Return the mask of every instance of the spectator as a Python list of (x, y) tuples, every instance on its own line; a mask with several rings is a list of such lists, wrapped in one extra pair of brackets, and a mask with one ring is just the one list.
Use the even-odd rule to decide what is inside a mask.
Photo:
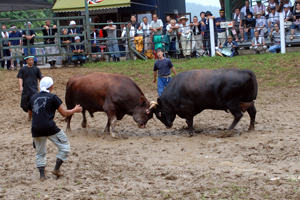
[(19, 85), (19, 87), (21, 94), (21, 102), (20, 106), (24, 111), (24, 112), (28, 112), (28, 117), (29, 115), (29, 120), (31, 120), (31, 115), (28, 111), (28, 104), (30, 100), (31, 96), (38, 92), (38, 79), (39, 81), (42, 79), (42, 75), (40, 69), (37, 67), (33, 65), (34, 61), (34, 56), (29, 56), (25, 57), (25, 59), (27, 61), (27, 65), (20, 69), (17, 76)]
[(178, 21), (182, 23), (181, 25), (178, 33), (182, 36), (180, 38), (183, 54), (185, 58), (190, 59), (191, 49), (191, 45), (190, 40), (191, 36), (191, 32), (190, 28), (186, 23), (188, 20), (189, 19), (184, 16), (182, 16)]
[[(117, 26), (115, 25), (113, 25), (113, 21), (111, 20), (107, 20), (108, 26), (106, 26), (102, 29), (107, 31), (107, 37), (111, 39), (107, 41), (108, 49), (109, 52), (119, 52), (119, 48), (117, 38), (117, 33), (116, 35), (117, 30)], [(120, 61), (120, 57), (121, 57), (120, 53), (114, 53), (109, 56), (112, 57), (114, 62), (119, 61)]]
[[(12, 48), (8, 50), (11, 52), (12, 57), (16, 56), (21, 57), (22, 55), (22, 47), (21, 49), (22, 44), (22, 40), (18, 39), (13, 40), (13, 38), (21, 38), (22, 36), (22, 34), (18, 31), (14, 30), (16, 29), (16, 26), (14, 25), (11, 27), (12, 31), (9, 35), (9, 38), (11, 38), (11, 40), (9, 40), (9, 47), (20, 47), (18, 48)], [(16, 71), (17, 69), (17, 58), (13, 58), (13, 61), (14, 67), (11, 68), (14, 68)], [(19, 58), (20, 62), (20, 66), (22, 69), (23, 65), (23, 58)]]
[(269, 14), (271, 13), (271, 8), (274, 7), (275, 8), (275, 12), (277, 12), (278, 6), (278, 4), (274, 1), (276, 0), (269, 0), (268, 4), (267, 9), (266, 9)]
[(292, 14), (296, 9), (297, 4), (299, 4), (300, 2), (300, 0), (295, 0), (295, 1), (294, 5), (291, 9)]
[[(92, 54), (92, 58), (93, 62), (97, 62), (100, 61), (101, 57), (101, 55), (99, 54), (101, 51), (99, 47), (98, 45), (97, 47), (97, 43), (93, 42), (92, 43), (91, 52), (94, 53), (99, 53), (97, 54)], [(114, 56), (113, 58), (114, 62), (116, 62), (116, 58)]]
[(294, 23), (291, 27), (291, 35), (290, 40), (293, 40), (294, 38), (295, 29), (297, 26), (299, 30), (300, 28), (300, 3), (297, 3), (296, 5), (296, 9), (293, 13), (293, 16), (292, 17), (294, 21)]
[(158, 70), (158, 75), (157, 90), (159, 97), (161, 96), (163, 92), (165, 87), (167, 87), (168, 83), (172, 80), (171, 71), (176, 75), (177, 75), (177, 73), (170, 59), (164, 58), (164, 56), (163, 49), (159, 48), (157, 50), (157, 54), (158, 60), (154, 63), (153, 76), (154, 76), (153, 83), (157, 82), (156, 81), (157, 73)]
[[(131, 21), (130, 20), (127, 24), (127, 26), (129, 30), (129, 35), (131, 43), (131, 47), (134, 48), (135, 48), (134, 39), (135, 32), (135, 28), (131, 25)], [(126, 40), (126, 42), (124, 46), (125, 46), (126, 56), (126, 60), (129, 60), (130, 58), (130, 56), (129, 51), (130, 51), (127, 39)], [(127, 38), (128, 36), (127, 37), (126, 27), (124, 27), (122, 32), (121, 37), (122, 38)]]
[(284, 6), (285, 6), (290, 10), (292, 6), (292, 4), (290, 0), (280, 0), (279, 7), (278, 5), (278, 10), (276, 11), (280, 12), (278, 13), (283, 12)]
[(200, 19), (199, 24), (200, 22), (201, 21), (205, 20), (205, 12), (202, 11), (200, 14)]
[(261, 37), (258, 31), (255, 31), (254, 35), (256, 36), (252, 39), (252, 46), (250, 48), (253, 52), (255, 54), (265, 53), (267, 48), (266, 44), (265, 46), (265, 41), (264, 37)]
[[(28, 56), (28, 53), (27, 42), (29, 39), (29, 44), (32, 45), (34, 45), (34, 39), (36, 35), (35, 31), (29, 28), (31, 28), (31, 22), (28, 22), (28, 36), (26, 30), (24, 30), (22, 31), (23, 43), (24, 49), (23, 47), (24, 55), (27, 56)], [(30, 47), (30, 55), (36, 56), (36, 52), (35, 47)], [(38, 58), (34, 57), (34, 66), (37, 66), (37, 59)], [(26, 29), (26, 22), (25, 24), (24, 23)]]
[(267, 33), (267, 27), (266, 29), (267, 24), (266, 20), (262, 15), (262, 13), (258, 12), (256, 14), (256, 21), (255, 30), (258, 31), (259, 31), (261, 37), (264, 37), (265, 33)]
[(254, 14), (254, 10), (250, 5), (249, 0), (247, 0), (245, 1), (245, 5), (241, 10), (242, 13), (243, 11), (245, 17), (247, 14), (247, 13), (251, 12), (253, 16)]
[(273, 43), (273, 45), (267, 50), (272, 53), (276, 53), (277, 51), (277, 50), (281, 49), (281, 45), (280, 32), (279, 26), (278, 24), (274, 24), (274, 26), (275, 30), (271, 29), (271, 32), (269, 36), (270, 39)]
[(143, 17), (143, 22), (140, 23), (139, 31), (140, 30), (144, 31), (143, 32), (144, 44), (144, 52), (148, 52), (147, 51), (152, 49), (151, 39), (150, 34), (151, 36), (150, 23), (149, 25), (147, 17)]
[(279, 14), (280, 13), (276, 12), (276, 8), (275, 7), (271, 7), (270, 10), (271, 12), (269, 14), (269, 23), (268, 21), (269, 25), (268, 27), (269, 34), (273, 33), (271, 32), (271, 28), (273, 28), (276, 23), (279, 23)]
[(163, 24), (162, 20), (157, 18), (159, 17), (155, 14), (153, 14), (153, 20), (150, 24), (150, 30), (153, 31), (153, 35), (162, 35), (163, 31), (162, 33)]
[(256, 0), (256, 4), (253, 9), (254, 10), (254, 14), (255, 16), (257, 12), (259, 12), (263, 15), (261, 16), (265, 16), (265, 12), (266, 10), (265, 5), (261, 3), (261, 0)]
[(70, 44), (71, 42), (70, 37), (67, 37), (65, 36), (68, 36), (68, 29), (66, 28), (64, 28), (61, 35), (65, 37), (63, 37), (61, 37), (61, 51), (62, 51), (61, 53), (63, 54), (62, 59), (62, 65), (63, 67), (67, 66), (68, 62), (68, 57), (67, 53), (71, 52), (70, 51)]
[(193, 23), (190, 23), (190, 26), (193, 34), (192, 37), (192, 49), (196, 51), (198, 55), (196, 55), (196, 58), (199, 58), (199, 56), (203, 56), (205, 53), (202, 47), (203, 46), (202, 39), (203, 41), (203, 37), (201, 31), (201, 23), (198, 22), (198, 18), (199, 17), (195, 16), (193, 18)]
[[(43, 36), (49, 36), (48, 38), (44, 38), (44, 44), (46, 45), (51, 44), (55, 44), (54, 39), (55, 41), (55, 37), (54, 37), (57, 31), (56, 25), (51, 26), (51, 22), (50, 20), (46, 20), (44, 25), (42, 27), (46, 28), (42, 30), (43, 34)], [(51, 70), (52, 69), (57, 67), (55, 65), (57, 58), (57, 56), (53, 56), (49, 55), (51, 56), (47, 56), (47, 61), (50, 65)], [(46, 46), (45, 49), (45, 53), (48, 54), (55, 54), (57, 53), (56, 46)]]
[[(170, 57), (174, 57), (176, 54), (177, 50), (179, 50), (179, 45), (177, 49), (178, 40), (177, 42), (177, 37), (179, 30), (180, 27), (179, 24), (177, 24), (175, 19), (171, 19), (170, 24), (166, 27), (167, 31), (167, 33), (170, 37), (170, 45), (171, 43), (169, 54)], [(179, 53), (180, 55), (180, 50)]]
[[(218, 46), (220, 47), (220, 51), (217, 51), (216, 53), (221, 56), (223, 57), (223, 55), (224, 55), (228, 57), (233, 57), (237, 55), (239, 55), (238, 50), (238, 46), (237, 42), (233, 41), (231, 40), (233, 40), (231, 35), (229, 35), (228, 37), (227, 35), (227, 40), (224, 44), (224, 45), (220, 46), (222, 45)], [(225, 54), (225, 48), (229, 49), (231, 51), (229, 52), (228, 53), (227, 55), (227, 50)]]
[(167, 15), (166, 18), (166, 23), (164, 23), (163, 28), (163, 34), (166, 35), (167, 31), (166, 32), (166, 28), (170, 23), (171, 18), (170, 15)]
[(218, 40), (216, 41), (218, 41), (216, 46), (222, 45), (221, 46), (226, 42), (226, 30), (225, 28), (221, 28), (220, 23), (222, 22), (226, 22), (225, 14), (225, 10), (224, 9), (220, 9), (219, 11), (220, 17), (216, 18), (215, 21), (216, 28)]
[[(78, 66), (78, 61), (80, 62), (80, 66), (81, 65), (85, 62), (87, 58), (83, 55), (82, 56), (82, 52), (84, 52), (85, 51), (84, 46), (85, 45), (80, 44), (82, 45), (73, 45), (71, 46), (71, 50), (74, 54), (71, 59), (71, 61), (76, 65), (74, 66)], [(81, 37), (77, 36), (75, 38), (75, 43), (80, 43), (80, 38)]]
[[(201, 22), (201, 26), (203, 27), (202, 30), (204, 32), (203, 37), (204, 35), (203, 44), (206, 51), (210, 52), (210, 41), (209, 24), (209, 19), (213, 19), (214, 20), (215, 18), (210, 11), (208, 11), (205, 13), (205, 17), (207, 17), (202, 21)], [(215, 33), (215, 37), (216, 39), (216, 35)]]
[(136, 16), (135, 15), (131, 15), (131, 24), (135, 29), (135, 37), (138, 36), (137, 31), (140, 26), (140, 23), (136, 21)]
[[(46, 179), (44, 170), (46, 165), (46, 143), (48, 138), (58, 148), (58, 152), (56, 158), (56, 163), (52, 174), (56, 175), (57, 177), (62, 176), (62, 172), (59, 170), (63, 162), (66, 161), (70, 151), (70, 144), (68, 139), (66, 135), (62, 130), (58, 128), (53, 120), (56, 110), (64, 117), (70, 116), (75, 113), (78, 113), (82, 111), (82, 106), (77, 105), (71, 110), (65, 110), (62, 106), (62, 102), (60, 98), (54, 94), (49, 93), (53, 90), (53, 81), (51, 77), (46, 77), (41, 80), (40, 85), (40, 92), (32, 96), (29, 103), (28, 107), (32, 116), (32, 125), (31, 130), (35, 148), (36, 150), (36, 165), (39, 170), (40, 174), (40, 180), (43, 181)], [(44, 103), (40, 107), (36, 107), (36, 102)]]
[[(3, 57), (7, 59), (8, 58), (10, 57), (11, 53), (9, 49), (3, 49)], [(7, 31), (2, 31), (1, 34), (3, 39), (8, 38), (9, 38), (9, 32)], [(2, 43), (3, 47), (9, 47), (9, 40), (3, 40)], [(6, 59), (7, 65), (7, 70), (11, 70), (11, 61), (9, 58), (7, 61)], [(5, 64), (5, 60), (3, 60), (2, 63), (2, 68), (4, 68)], [(2, 29), (7, 29), (6, 25), (2, 25), (1, 28)]]
[(286, 4), (282, 7), (285, 7), (283, 8), (284, 20), (284, 25), (287, 32), (292, 25), (293, 25), (292, 20), (292, 12), (291, 14), (289, 6), (290, 5)]
[(248, 42), (249, 40), (248, 35), (250, 31), (251, 36), (250, 41), (253, 39), (254, 35), (254, 30), (256, 23), (256, 19), (253, 18), (253, 14), (250, 12), (247, 13), (247, 18), (244, 23), (244, 30), (245, 38), (245, 42)]
[(69, 29), (68, 33), (71, 37), (71, 39), (70, 39), (72, 43), (75, 43), (75, 38), (77, 34), (81, 34), (81, 32), (80, 28), (76, 27), (76, 23), (73, 19), (72, 22), (71, 20), (69, 26), (71, 26), (73, 27)]
[(232, 30), (232, 33), (236, 39), (234, 40), (237, 42), (239, 41), (238, 34), (242, 35), (241, 36), (241, 38), (240, 42), (242, 42), (244, 41), (244, 37), (243, 22), (245, 21), (245, 17), (243, 12), (242, 11), (241, 13), (239, 8), (237, 8), (236, 7), (235, 12), (233, 16), (233, 23), (232, 21), (233, 26), (231, 32)]

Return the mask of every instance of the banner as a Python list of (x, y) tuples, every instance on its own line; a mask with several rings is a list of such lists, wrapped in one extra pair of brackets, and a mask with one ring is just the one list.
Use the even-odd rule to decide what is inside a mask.
[(88, 4), (96, 4), (102, 2), (104, 0), (87, 0)]

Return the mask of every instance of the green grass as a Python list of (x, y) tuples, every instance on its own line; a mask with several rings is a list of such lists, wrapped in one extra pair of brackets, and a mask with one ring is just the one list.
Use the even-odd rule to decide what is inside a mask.
[[(257, 76), (260, 87), (294, 87), (300, 84), (300, 71), (299, 73), (300, 64), (299, 59), (300, 53), (294, 52), (295, 53), (277, 54), (268, 54), (256, 55), (238, 56), (233, 58), (211, 57), (202, 57), (204, 58), (185, 60), (186, 59), (176, 60), (172, 60), (172, 61), (177, 72), (181, 72), (191, 70), (204, 68), (208, 69), (231, 68), (248, 69), (252, 70)], [(130, 61), (115, 63), (108, 63), (104, 62), (100, 63), (89, 63), (83, 66), (90, 68), (97, 68), (104, 72), (122, 74), (131, 77), (138, 84), (146, 87), (153, 86), (152, 79), (153, 81), (153, 67), (155, 60), (148, 60), (146, 61), (139, 60), (135, 61)]]

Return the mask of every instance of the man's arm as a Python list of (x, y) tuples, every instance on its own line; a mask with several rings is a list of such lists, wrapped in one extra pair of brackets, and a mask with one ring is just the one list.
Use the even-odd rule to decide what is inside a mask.
[(153, 83), (157, 82), (156, 81), (157, 73), (157, 71), (153, 71), (153, 76), (154, 80), (153, 78)]
[(177, 75), (177, 73), (174, 67), (171, 68), (171, 69), (175, 76)]
[(82, 111), (82, 107), (80, 105), (76, 105), (73, 109), (69, 110), (64, 109), (62, 106), (63, 105), (60, 105), (57, 110), (58, 110), (60, 114), (64, 117), (70, 116), (71, 115), (75, 113), (78, 113)]
[(20, 78), (18, 79), (19, 83), (20, 92), (22, 93), (23, 87), (22, 86), (23, 82), (22, 78)]

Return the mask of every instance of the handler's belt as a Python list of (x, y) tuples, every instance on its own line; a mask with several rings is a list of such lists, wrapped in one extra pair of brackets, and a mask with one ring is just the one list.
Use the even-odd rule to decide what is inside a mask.
[(171, 78), (172, 77), (170, 73), (169, 75), (165, 76), (159, 76), (157, 77), (167, 78)]

